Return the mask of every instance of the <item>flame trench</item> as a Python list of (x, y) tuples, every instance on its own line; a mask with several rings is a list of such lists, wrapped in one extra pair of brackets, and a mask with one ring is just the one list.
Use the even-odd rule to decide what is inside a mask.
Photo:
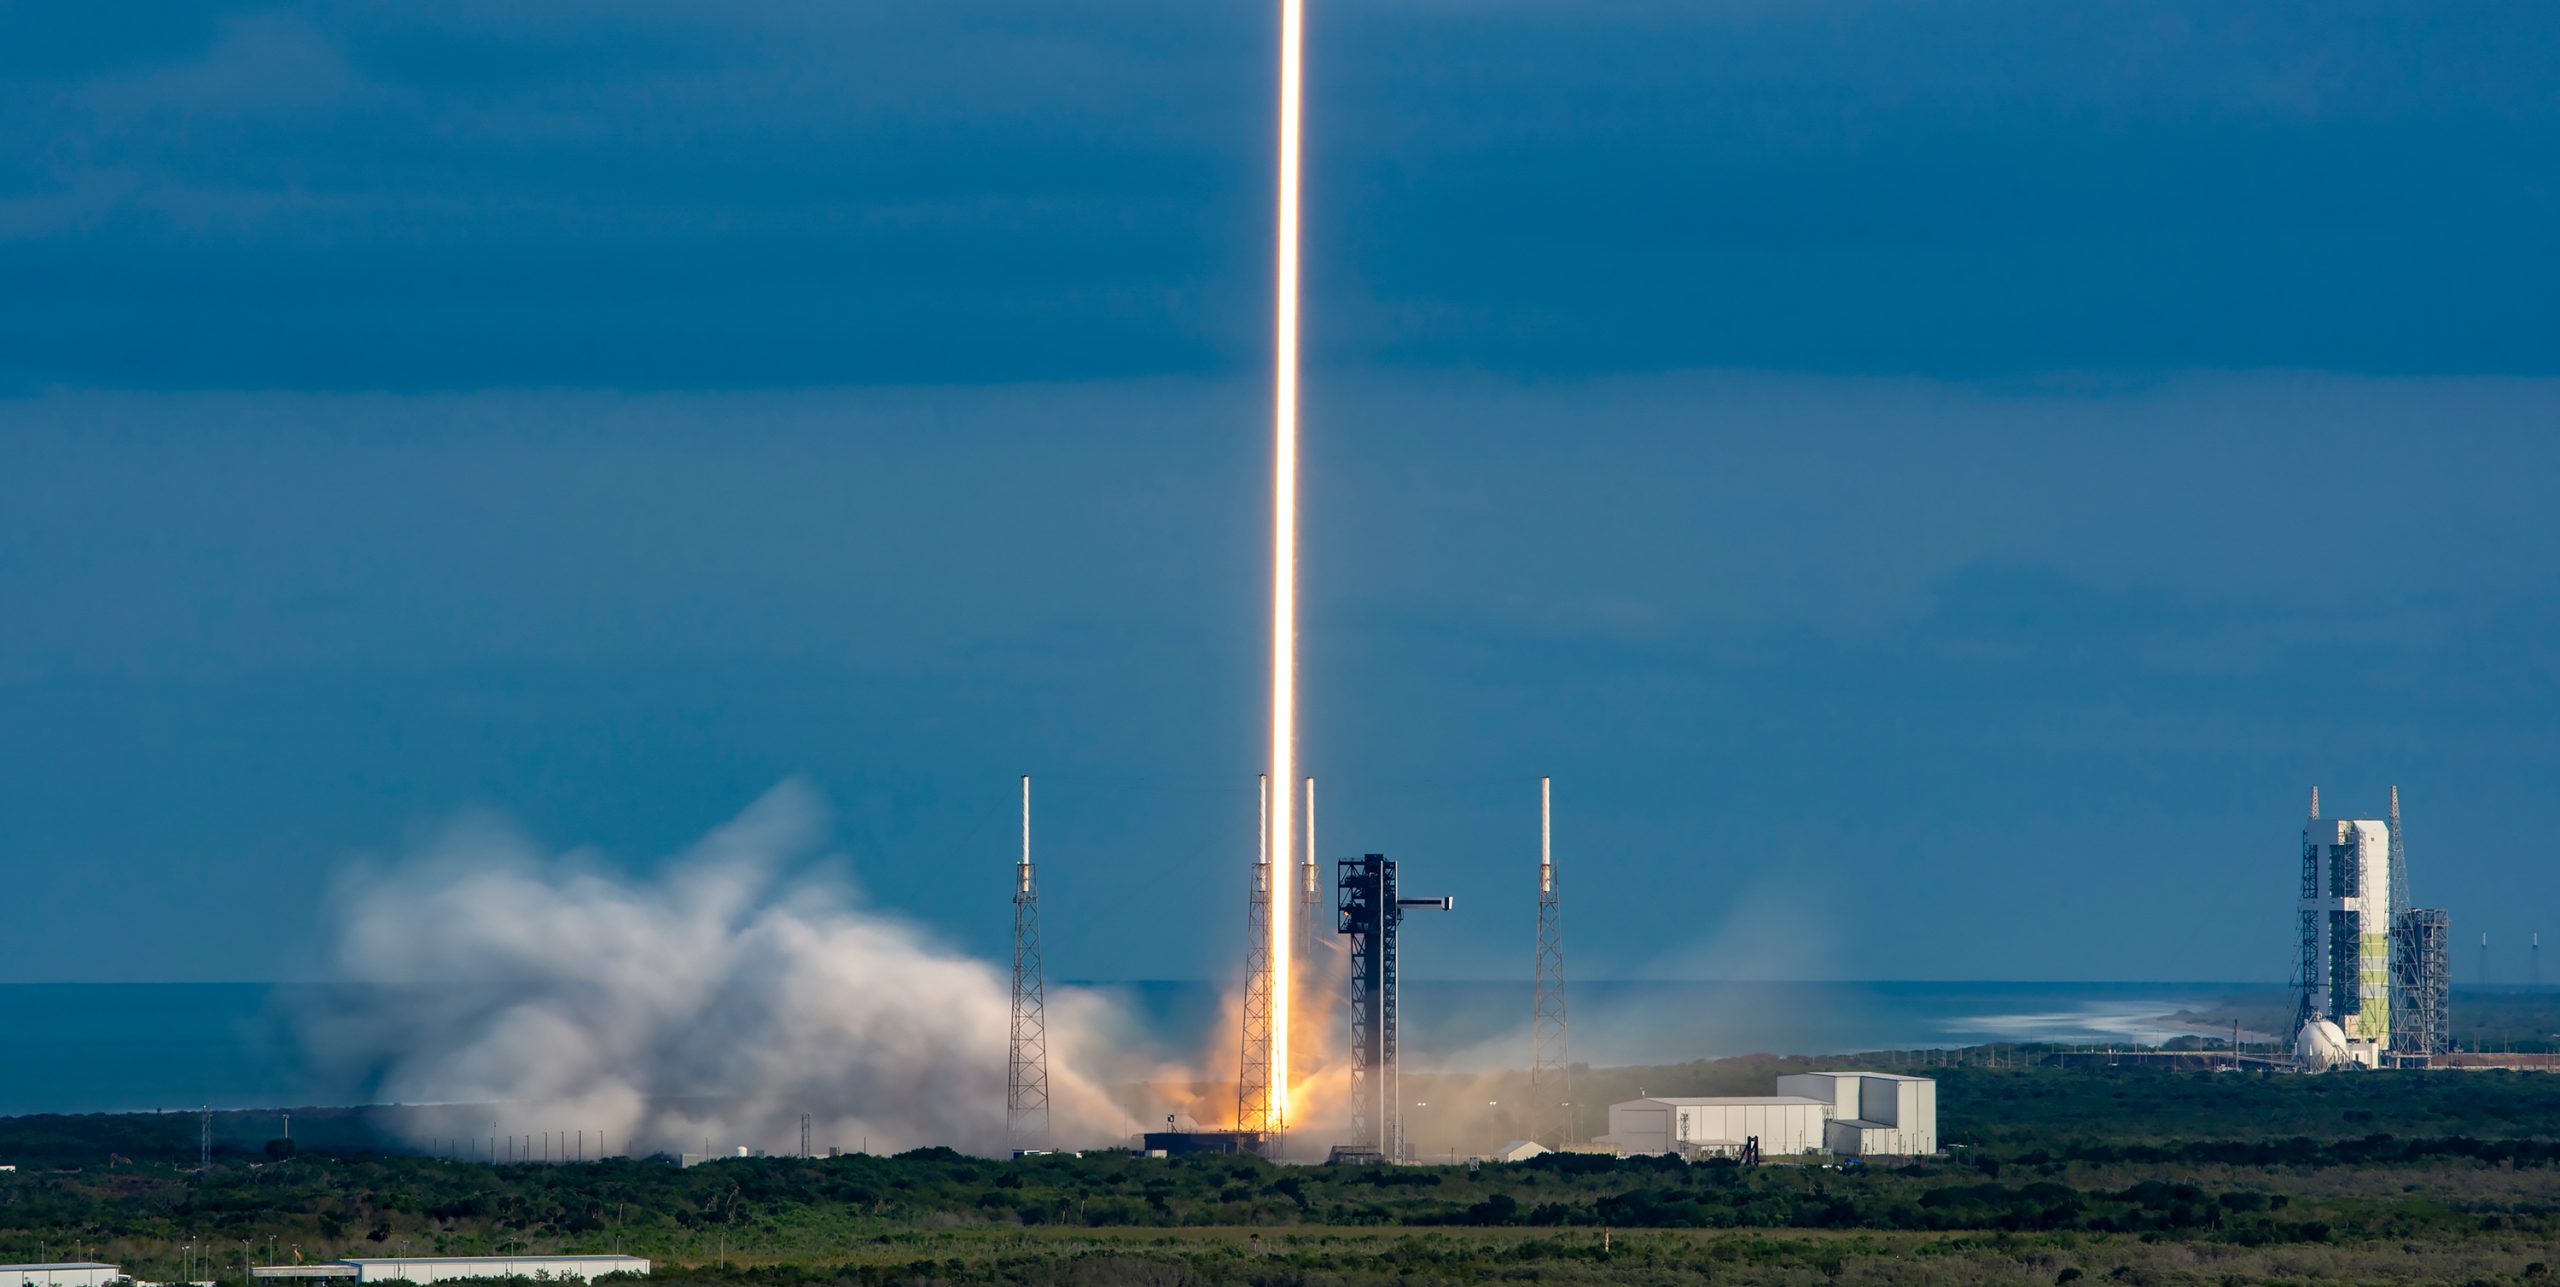
[[(1304, 0), (1282, 0), (1277, 258), (1274, 448), (1275, 458), (1271, 718), (1271, 775), (1283, 794), (1281, 807), (1270, 810), (1269, 856), (1285, 864), (1293, 851), (1288, 790), (1294, 782), (1296, 619), (1296, 555), (1300, 137)], [(1290, 918), (1293, 898), (1274, 898), (1270, 930), (1272, 1027), (1270, 1085), (1273, 1128), (1281, 1128), (1288, 1118), (1292, 972)]]

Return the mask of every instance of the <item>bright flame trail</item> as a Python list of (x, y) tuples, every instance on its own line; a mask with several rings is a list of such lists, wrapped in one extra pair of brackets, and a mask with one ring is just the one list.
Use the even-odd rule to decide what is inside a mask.
[[(1271, 775), (1284, 792), (1284, 806), (1270, 810), (1270, 854), (1282, 862), (1293, 852), (1290, 833), (1293, 810), (1285, 805), (1286, 784), (1294, 780), (1296, 615), (1295, 576), (1296, 541), (1300, 131), (1304, 0), (1282, 0), (1276, 334), (1272, 723)], [(1291, 898), (1274, 898), (1271, 925), (1272, 992), (1271, 1103), (1275, 1129), (1286, 1125), (1290, 1089), (1288, 1052), (1291, 1027)]]

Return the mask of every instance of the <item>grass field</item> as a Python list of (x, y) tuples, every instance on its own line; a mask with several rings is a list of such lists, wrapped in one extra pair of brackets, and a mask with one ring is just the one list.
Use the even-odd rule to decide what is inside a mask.
[[(895, 1157), (739, 1159), (684, 1170), (662, 1160), (496, 1165), (397, 1154), (363, 1139), (363, 1115), (296, 1114), (297, 1156), (229, 1144), (210, 1173), (196, 1173), (192, 1115), (0, 1119), (0, 1158), (35, 1159), (0, 1180), (0, 1259), (106, 1258), (152, 1280), (240, 1276), (241, 1261), (362, 1255), (619, 1250), (652, 1257), (661, 1279), (774, 1284), (860, 1283), (1257, 1284), (1513, 1281), (1547, 1283), (2547, 1282), (2560, 1258), (2560, 1075), (2496, 1073), (2281, 1075), (1962, 1066), (1939, 1069), (1945, 1157), (1903, 1166), (1837, 1167), (1558, 1156), (1511, 1166), (1318, 1167), (1225, 1158), (1046, 1157), (1006, 1163), (931, 1150)], [(1592, 1084), (1636, 1078), (1659, 1094), (1760, 1085), (1772, 1070), (1765, 1059), (1593, 1073)]]

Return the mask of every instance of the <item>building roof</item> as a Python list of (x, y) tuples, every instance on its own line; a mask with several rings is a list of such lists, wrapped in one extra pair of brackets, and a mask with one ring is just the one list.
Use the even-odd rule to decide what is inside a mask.
[(369, 1258), (348, 1257), (334, 1263), (354, 1265), (412, 1263), (417, 1264), (495, 1263), (637, 1261), (645, 1258), (631, 1255), (604, 1253), (600, 1254), (547, 1254), (379, 1257)]
[(116, 1269), (118, 1266), (101, 1262), (52, 1262), (0, 1265), (0, 1272), (44, 1270), (77, 1270)]
[(1833, 1101), (1814, 1097), (1777, 1095), (1772, 1096), (1685, 1097), (1675, 1096), (1647, 1096), (1633, 1102), (1651, 1102), (1679, 1106), (1830, 1106)]

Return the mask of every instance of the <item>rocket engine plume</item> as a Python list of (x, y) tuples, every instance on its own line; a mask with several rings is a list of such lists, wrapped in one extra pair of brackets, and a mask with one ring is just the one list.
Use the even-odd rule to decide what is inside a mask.
[[(1296, 541), (1300, 162), (1304, 0), (1282, 0), (1274, 435), (1275, 457), (1271, 720), (1271, 778), (1282, 786), (1295, 781)], [(1272, 1109), (1275, 1127), (1284, 1127), (1288, 1117), (1292, 955), (1289, 919), (1294, 899), (1274, 899), (1271, 926), (1272, 996)], [(1269, 853), (1284, 863), (1295, 850), (1290, 840), (1293, 810), (1284, 805), (1270, 811)]]

